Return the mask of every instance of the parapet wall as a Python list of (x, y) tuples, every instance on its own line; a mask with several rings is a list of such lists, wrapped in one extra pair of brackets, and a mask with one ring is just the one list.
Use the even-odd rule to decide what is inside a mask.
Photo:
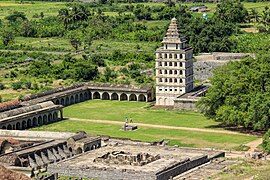
[(224, 64), (229, 61), (198, 61), (193, 63), (194, 73), (194, 79), (197, 80), (203, 81), (208, 79), (212, 77), (213, 77), (213, 75), (212, 71), (216, 69), (220, 66)]

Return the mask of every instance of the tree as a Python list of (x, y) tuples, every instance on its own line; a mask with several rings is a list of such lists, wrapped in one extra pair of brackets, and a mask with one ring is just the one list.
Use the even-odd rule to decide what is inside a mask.
[(5, 27), (7, 28), (2, 29), (2, 31), (1, 35), (2, 41), (5, 46), (7, 46), (12, 43), (13, 43), (15, 38), (14, 32), (11, 28)]
[(197, 105), (206, 117), (222, 122), (227, 125), (242, 126), (246, 128), (251, 128), (257, 130), (264, 130), (270, 127), (270, 67), (270, 55), (258, 55), (256, 59), (250, 57), (239, 62), (231, 62), (224, 65), (215, 71), (214, 72), (214, 76), (211, 80), (212, 85), (208, 90), (207, 95), (200, 100)]
[(264, 151), (267, 151), (265, 152), (270, 153), (270, 128), (265, 134), (263, 137), (262, 148), (263, 146)]
[(270, 8), (267, 6), (266, 6), (262, 14), (261, 21), (261, 22), (265, 27), (268, 32), (270, 28)]
[(70, 31), (68, 35), (68, 36), (70, 43), (75, 50), (78, 51), (80, 45), (81, 47), (83, 40), (83, 33), (79, 30), (72, 30), (74, 31)]
[(20, 20), (24, 21), (28, 19), (27, 18), (26, 15), (22, 12), (14, 11), (13, 13), (5, 17), (5, 19), (10, 20), (8, 21), (14, 22)]
[(239, 1), (227, 0), (225, 0), (221, 2), (223, 3), (218, 4), (216, 9), (215, 16), (219, 17), (217, 18), (219, 19), (226, 22), (236, 23), (240, 23), (244, 22), (245, 19), (248, 14), (248, 11), (244, 8), (243, 4)]

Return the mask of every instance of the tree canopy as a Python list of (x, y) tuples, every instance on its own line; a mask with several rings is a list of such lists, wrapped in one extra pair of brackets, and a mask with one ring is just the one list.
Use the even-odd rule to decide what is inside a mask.
[(259, 55), (254, 59), (250, 57), (237, 62), (231, 62), (224, 65), (214, 71), (214, 76), (211, 80), (212, 85), (208, 90), (207, 94), (199, 101), (197, 105), (206, 116), (213, 119), (224, 123), (227, 125), (238, 125), (257, 130), (264, 130), (270, 127), (270, 67), (270, 55)]

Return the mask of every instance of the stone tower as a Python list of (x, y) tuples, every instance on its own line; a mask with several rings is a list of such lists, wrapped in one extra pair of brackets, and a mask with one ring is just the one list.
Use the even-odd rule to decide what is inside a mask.
[(169, 106), (174, 105), (174, 99), (179, 96), (192, 90), (193, 88), (193, 63), (192, 59), (193, 55), (193, 48), (185, 46), (186, 41), (185, 37), (181, 37), (178, 27), (177, 20), (176, 18), (173, 18), (170, 24), (166, 34), (162, 41), (163, 47), (158, 48), (156, 51), (156, 105), (167, 105)]

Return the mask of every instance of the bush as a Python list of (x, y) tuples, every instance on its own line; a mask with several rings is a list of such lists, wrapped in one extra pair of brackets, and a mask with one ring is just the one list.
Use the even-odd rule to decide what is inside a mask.
[(20, 82), (15, 82), (11, 84), (13, 90), (17, 90), (22, 88), (23, 82), (22, 82), (18, 81)]
[(270, 153), (270, 129), (268, 129), (268, 130), (263, 137), (263, 139), (262, 146), (265, 152)]

